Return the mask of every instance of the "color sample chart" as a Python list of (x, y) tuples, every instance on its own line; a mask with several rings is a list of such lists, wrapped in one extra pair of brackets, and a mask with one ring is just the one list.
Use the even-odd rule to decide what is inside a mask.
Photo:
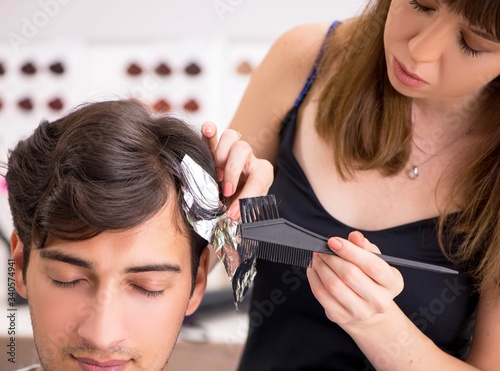
[[(137, 42), (115, 41), (85, 42), (56, 40), (33, 42), (15, 54), (9, 44), (0, 44), (0, 161), (5, 164), (8, 149), (21, 138), (30, 134), (42, 119), (55, 120), (76, 105), (87, 102), (114, 99), (133, 98), (141, 100), (159, 114), (170, 114), (178, 116), (195, 126), (200, 126), (206, 120), (214, 121), (221, 130), (228, 126), (232, 116), (254, 70), (264, 56), (271, 44), (271, 40), (226, 40), (195, 38)], [(0, 186), (0, 231), (7, 236), (12, 229), (5, 185), (3, 182)]]

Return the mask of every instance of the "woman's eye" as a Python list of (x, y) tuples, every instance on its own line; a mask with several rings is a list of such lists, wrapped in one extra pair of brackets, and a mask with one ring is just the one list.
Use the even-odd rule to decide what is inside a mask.
[[(481, 52), (470, 47), (467, 43), (463, 35), (464, 34), (460, 34), (460, 38), (459, 40), (460, 46), (462, 50), (466, 55), (474, 57), (477, 57)], [(435, 10), (421, 4), (416, 0), (410, 0), (409, 2), (414, 9), (420, 12), (430, 12)]]
[(164, 290), (153, 291), (145, 289), (143, 287), (136, 285), (132, 285), (134, 289), (143, 295), (149, 298), (155, 298), (161, 296), (164, 292)]
[(415, 0), (410, 0), (410, 4), (411, 4), (413, 8), (420, 12), (428, 12), (433, 10), (434, 9), (421, 5), (420, 3)]
[(463, 35), (461, 33), (459, 41), (461, 48), (465, 54), (473, 57), (477, 57), (481, 52), (470, 47), (467, 43)]

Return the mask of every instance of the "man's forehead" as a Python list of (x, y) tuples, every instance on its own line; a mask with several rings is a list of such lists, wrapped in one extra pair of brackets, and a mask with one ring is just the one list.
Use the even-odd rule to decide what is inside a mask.
[(183, 218), (180, 214), (182, 208), (175, 205), (176, 197), (171, 193), (170, 202), (165, 203), (157, 213), (138, 225), (128, 228), (104, 231), (93, 237), (80, 240), (76, 239), (58, 238), (50, 235), (42, 249), (35, 249), (45, 261), (59, 261), (90, 270), (95, 270), (113, 264), (122, 269), (130, 272), (144, 270), (141, 266), (151, 270), (175, 271), (179, 269), (191, 252), (191, 242), (186, 230)]
[[(99, 232), (96, 236), (89, 238), (80, 238), (79, 234), (56, 237), (50, 234), (47, 238), (45, 246), (67, 245), (68, 243), (77, 242), (92, 241), (97, 238), (105, 236), (107, 240), (114, 240), (119, 242), (121, 240), (132, 240), (135, 238), (143, 238), (149, 235), (153, 235), (156, 233), (161, 233), (167, 241), (173, 239), (177, 240), (183, 237), (189, 238), (187, 231), (187, 226), (184, 218), (182, 214), (182, 207), (177, 206), (175, 200), (176, 198), (174, 194), (171, 194), (168, 201), (155, 213), (138, 224), (121, 228), (110, 229)], [(95, 228), (99, 229), (99, 226), (91, 226), (91, 231)]]

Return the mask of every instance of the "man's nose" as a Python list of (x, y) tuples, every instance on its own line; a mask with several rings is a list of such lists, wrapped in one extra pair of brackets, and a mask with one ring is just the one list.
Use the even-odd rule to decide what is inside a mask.
[(104, 350), (121, 343), (128, 338), (128, 332), (126, 324), (126, 317), (125, 313), (126, 307), (121, 301), (119, 293), (114, 290), (109, 288), (100, 290), (92, 301), (89, 311), (81, 323), (78, 329), (78, 335), (85, 339), (91, 344), (100, 350)]

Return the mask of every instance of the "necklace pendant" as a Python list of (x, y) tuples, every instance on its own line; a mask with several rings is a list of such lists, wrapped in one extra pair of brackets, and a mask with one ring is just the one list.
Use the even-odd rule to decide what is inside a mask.
[(409, 170), (408, 174), (409, 178), (413, 180), (417, 178), (420, 174), (420, 172), (418, 166), (414, 166)]

